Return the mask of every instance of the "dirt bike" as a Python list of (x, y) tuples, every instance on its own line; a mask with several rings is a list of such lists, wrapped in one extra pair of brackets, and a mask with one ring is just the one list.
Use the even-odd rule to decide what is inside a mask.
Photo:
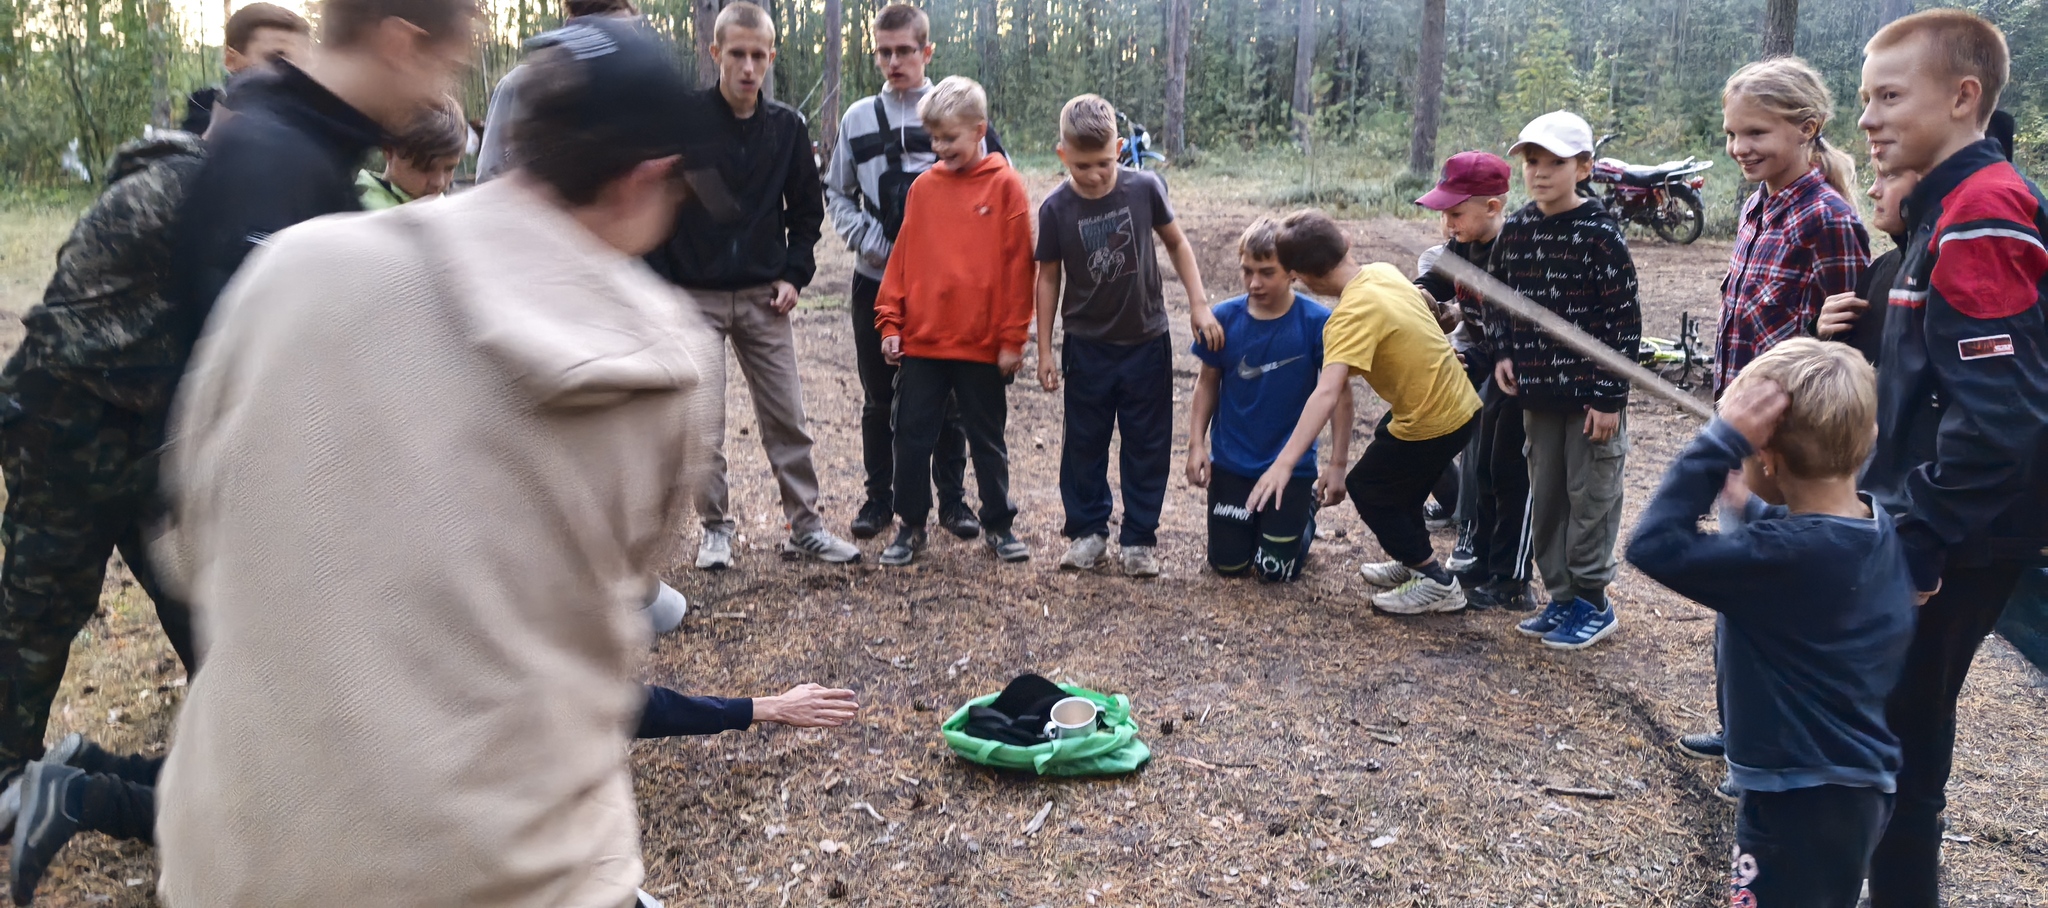
[[(1621, 223), (1636, 223), (1650, 228), (1667, 241), (1687, 245), (1699, 238), (1704, 226), (1704, 213), (1701, 192), (1706, 180), (1700, 174), (1713, 166), (1713, 161), (1700, 161), (1693, 157), (1668, 162), (1652, 167), (1631, 165), (1616, 158), (1604, 157), (1596, 160), (1586, 188), (1598, 187), (1602, 201), (1610, 213)], [(1615, 135), (1605, 135), (1596, 144), (1596, 150), (1613, 139)]]
[(1119, 110), (1118, 117), (1126, 126), (1128, 134), (1118, 161), (1121, 166), (1144, 170), (1157, 169), (1167, 161), (1164, 155), (1153, 150), (1151, 135), (1142, 124), (1132, 121)]

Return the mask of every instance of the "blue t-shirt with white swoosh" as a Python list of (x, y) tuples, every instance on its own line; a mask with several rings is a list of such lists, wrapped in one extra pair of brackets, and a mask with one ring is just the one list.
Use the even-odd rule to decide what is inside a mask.
[[(1197, 341), (1190, 350), (1206, 365), (1222, 371), (1217, 409), (1210, 431), (1210, 453), (1215, 468), (1248, 478), (1257, 478), (1268, 469), (1285, 446), (1313, 390), (1323, 363), (1323, 329), (1331, 313), (1327, 307), (1299, 293), (1288, 312), (1275, 319), (1255, 319), (1243, 295), (1213, 306), (1212, 312), (1223, 328), (1226, 340), (1222, 351), (1211, 351)], [(1312, 446), (1293, 471), (1296, 476), (1314, 476), (1317, 471), (1316, 449)]]

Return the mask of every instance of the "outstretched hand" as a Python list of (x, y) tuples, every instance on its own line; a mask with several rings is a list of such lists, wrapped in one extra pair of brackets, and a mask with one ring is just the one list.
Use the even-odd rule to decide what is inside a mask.
[(1255, 512), (1262, 510), (1269, 502), (1275, 509), (1279, 507), (1284, 490), (1290, 478), (1290, 471), (1277, 462), (1274, 467), (1268, 469), (1257, 481), (1247, 499), (1245, 506), (1248, 511)]
[(1763, 379), (1756, 381), (1743, 383), (1723, 398), (1719, 406), (1719, 417), (1743, 436), (1754, 450), (1761, 451), (1770, 441), (1789, 403), (1789, 397), (1783, 388), (1773, 380)]
[(754, 701), (755, 720), (797, 727), (837, 727), (845, 725), (853, 719), (860, 707), (852, 690), (826, 688), (815, 683), (804, 683), (776, 697), (758, 698)]

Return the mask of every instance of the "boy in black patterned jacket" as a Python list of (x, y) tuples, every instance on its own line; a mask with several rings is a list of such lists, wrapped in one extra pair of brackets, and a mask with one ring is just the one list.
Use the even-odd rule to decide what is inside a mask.
[[(1521, 633), (1541, 637), (1546, 647), (1573, 650), (1589, 647), (1616, 630), (1616, 615), (1604, 591), (1616, 572), (1615, 550), (1622, 511), (1622, 477), (1628, 447), (1625, 414), (1629, 384), (1536, 329), (1492, 309), (1487, 335), (1496, 359), (1494, 377), (1502, 391), (1521, 399), (1531, 481), (1530, 510), (1535, 560), (1551, 601), (1540, 615), (1518, 625)], [(1593, 142), (1590, 127), (1577, 115), (1561, 111), (1540, 116), (1524, 129), (1509, 156), (1520, 160), (1530, 204), (1509, 218), (1497, 242), (1496, 270), (1510, 286), (1622, 353), (1633, 355), (1641, 334), (1635, 270), (1620, 227), (1597, 201), (1577, 196), (1576, 186), (1590, 175)]]

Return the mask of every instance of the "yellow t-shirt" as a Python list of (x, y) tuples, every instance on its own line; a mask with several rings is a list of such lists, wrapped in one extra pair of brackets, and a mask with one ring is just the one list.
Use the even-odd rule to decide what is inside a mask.
[(1346, 364), (1354, 375), (1361, 376), (1391, 407), (1390, 433), (1403, 441), (1424, 441), (1444, 436), (1462, 427), (1482, 406), (1451, 346), (1418, 288), (1392, 265), (1377, 263), (1365, 266), (1345, 288), (1324, 329), (1325, 362)]

